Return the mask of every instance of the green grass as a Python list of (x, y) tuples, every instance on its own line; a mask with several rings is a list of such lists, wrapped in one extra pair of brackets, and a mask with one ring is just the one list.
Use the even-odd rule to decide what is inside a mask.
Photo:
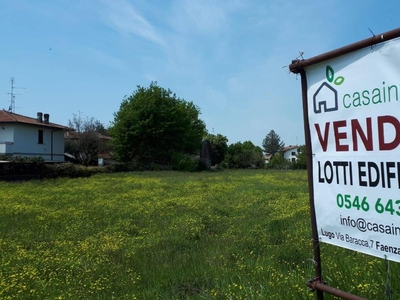
[[(314, 299), (314, 294), (309, 292), (305, 282), (314, 276), (306, 171), (295, 171), (242, 170), (234, 171), (194, 173), (156, 172), (102, 174), (82, 179), (63, 179), (0, 184), (0, 299)], [(323, 244), (321, 250), (324, 275), (329, 285), (370, 299), (400, 299), (400, 265), (391, 261), (388, 281), (384, 261), (373, 257), (333, 246)], [(387, 297), (390, 284), (392, 298)], [(335, 299), (327, 294), (324, 299)]]

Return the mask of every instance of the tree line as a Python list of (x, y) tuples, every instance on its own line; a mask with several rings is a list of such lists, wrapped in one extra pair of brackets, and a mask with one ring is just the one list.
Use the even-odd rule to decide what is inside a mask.
[[(269, 167), (284, 168), (289, 167), (289, 162), (284, 161), (282, 152), (284, 144), (277, 133), (273, 129), (268, 133), (262, 143), (262, 148), (255, 145), (250, 141), (240, 142), (228, 145), (228, 138), (221, 134), (211, 134), (207, 132), (205, 123), (200, 118), (200, 108), (193, 103), (178, 97), (171, 90), (160, 87), (153, 81), (148, 87), (137, 86), (136, 90), (129, 96), (124, 97), (118, 111), (114, 113), (114, 119), (108, 128), (94, 118), (82, 118), (76, 115), (69, 122), (69, 127), (75, 131), (67, 133), (66, 150), (75, 160), (84, 165), (90, 165), (97, 161), (98, 153), (108, 151), (112, 153), (112, 157), (116, 162), (135, 164), (145, 169), (148, 166), (162, 166), (168, 168), (182, 170), (199, 170), (207, 168), (204, 160), (209, 158), (211, 166), (222, 168), (262, 168), (266, 166), (266, 157), (271, 157)], [(208, 147), (207, 152), (209, 157), (205, 158), (201, 156), (204, 145)], [(301, 160), (301, 151), (297, 160)]]

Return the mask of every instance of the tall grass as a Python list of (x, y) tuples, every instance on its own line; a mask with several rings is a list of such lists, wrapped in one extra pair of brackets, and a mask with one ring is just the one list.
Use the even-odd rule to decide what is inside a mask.
[[(246, 170), (209, 173), (150, 172), (115, 174), (100, 174), (90, 178), (36, 181), (17, 183), (0, 183), (0, 299), (314, 299), (304, 283), (314, 275), (306, 172), (302, 171), (282, 171)], [(400, 266), (395, 263), (390, 263), (390, 279), (387, 278), (385, 261), (369, 256), (324, 244), (322, 248), (324, 277), (330, 285), (370, 299), (400, 299)]]

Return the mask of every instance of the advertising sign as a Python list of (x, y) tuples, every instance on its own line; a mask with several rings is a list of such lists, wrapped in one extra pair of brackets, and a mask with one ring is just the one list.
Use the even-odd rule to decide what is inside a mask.
[(400, 262), (400, 39), (394, 39), (376, 45), (349, 53), (305, 68), (307, 79), (308, 110), (311, 138), (313, 169), (313, 178), (316, 220), (320, 241), (387, 259)]

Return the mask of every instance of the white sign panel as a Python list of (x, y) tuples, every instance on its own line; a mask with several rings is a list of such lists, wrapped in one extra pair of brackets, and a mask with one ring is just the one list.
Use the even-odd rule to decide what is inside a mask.
[(314, 194), (318, 233), (321, 241), (394, 261), (400, 262), (400, 39), (395, 39), (317, 64), (305, 69), (308, 83), (308, 109), (313, 157)]

